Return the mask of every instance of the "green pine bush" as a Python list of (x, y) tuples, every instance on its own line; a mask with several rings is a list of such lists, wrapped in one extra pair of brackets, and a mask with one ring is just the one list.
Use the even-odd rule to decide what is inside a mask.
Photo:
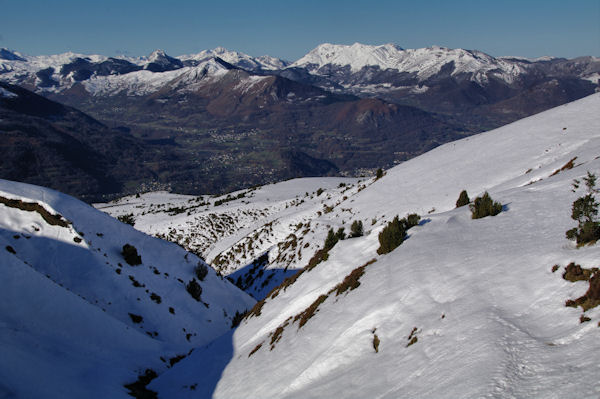
[(460, 194), (458, 199), (456, 203), (456, 208), (458, 208), (469, 204), (470, 202), (470, 200), (466, 190), (463, 190)]
[(141, 257), (138, 253), (136, 248), (132, 245), (129, 244), (125, 244), (122, 248), (122, 255), (127, 263), (132, 266), (139, 265), (142, 263)]
[(377, 251), (378, 254), (385, 254), (390, 252), (397, 247), (402, 244), (404, 240), (406, 235), (406, 231), (403, 223), (401, 223), (398, 216), (397, 216), (380, 232), (378, 237), (380, 245), (379, 249)]
[(475, 219), (483, 218), (487, 216), (494, 216), (498, 214), (502, 211), (502, 204), (493, 200), (486, 191), (483, 196), (475, 198), (473, 202), (470, 207), (472, 214), (472, 218)]
[(353, 237), (358, 237), (363, 236), (364, 232), (363, 229), (363, 225), (362, 221), (358, 220), (357, 220), (352, 223), (350, 231), (350, 237), (355, 238)]
[(200, 261), (199, 261), (195, 267), (194, 270), (195, 274), (200, 281), (204, 280), (208, 272), (208, 267)]
[(199, 302), (201, 301), (201, 297), (202, 289), (198, 282), (197, 282), (195, 278), (194, 278), (186, 284), (186, 289), (191, 296), (197, 301)]
[[(598, 206), (600, 205), (595, 199), (594, 194), (598, 192), (596, 188), (596, 176), (588, 172), (584, 180), (587, 190), (587, 194), (575, 200), (572, 205), (572, 213), (571, 218), (578, 222), (578, 226), (567, 231), (566, 236), (568, 239), (575, 240), (579, 246), (593, 243), (600, 239), (600, 221), (598, 221)], [(573, 185), (576, 190), (579, 186), (579, 181), (575, 180)]]

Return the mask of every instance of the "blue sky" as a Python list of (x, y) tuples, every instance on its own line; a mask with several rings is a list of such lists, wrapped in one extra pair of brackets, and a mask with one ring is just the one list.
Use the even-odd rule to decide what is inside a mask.
[(256, 56), (267, 54), (293, 61), (323, 42), (349, 44), (356, 42), (371, 44), (395, 43), (405, 48), (417, 48), (437, 45), (454, 48), (478, 49), (495, 56), (510, 55), (532, 57), (548, 55), (567, 57), (586, 55), (600, 56), (600, 0), (522, 0), (518, 1), (458, 0), (367, 1), (357, 0), (244, 1), (112, 0), (0, 0), (0, 9), (3, 15), (0, 27), (0, 47), (6, 47), (28, 54), (50, 54), (69, 51), (110, 55), (146, 55), (159, 47), (174, 56), (221, 46)]

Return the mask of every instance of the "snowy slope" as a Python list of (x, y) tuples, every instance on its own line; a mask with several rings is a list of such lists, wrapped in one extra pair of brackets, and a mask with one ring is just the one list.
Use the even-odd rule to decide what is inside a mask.
[[(146, 367), (161, 372), (173, 356), (187, 354), (191, 348), (208, 343), (229, 330), (235, 314), (252, 306), (255, 301), (207, 267), (207, 276), (198, 281), (202, 290), (198, 302), (185, 288), (195, 276), (194, 268), (203, 261), (173, 244), (149, 237), (75, 199), (51, 190), (25, 184), (0, 180), (0, 265), (2, 272), (0, 311), (0, 350), (3, 360), (0, 364), (0, 397), (126, 397), (125, 383), (131, 383)], [(125, 244), (133, 245), (141, 257), (141, 265), (129, 265), (121, 252)]]
[[(260, 276), (245, 290), (260, 300), (286, 277), (302, 267), (318, 249), (331, 223), (330, 218), (324, 213), (326, 205), (330, 206), (358, 190), (358, 178), (302, 178), (260, 187), (213, 198), (206, 196), (196, 197), (157, 192), (127, 197), (105, 204), (95, 204), (96, 208), (116, 217), (131, 214), (135, 220), (134, 227), (145, 233), (173, 241), (202, 256), (219, 271), (235, 280), (241, 276), (244, 281), (252, 268), (251, 264), (263, 255), (268, 254), (269, 262)], [(259, 274), (258, 269), (249, 274)], [(319, 189), (324, 191), (317, 196)]]
[[(596, 397), (600, 392), (597, 382), (600, 371), (597, 361), (600, 309), (586, 311), (589, 322), (580, 322), (581, 310), (565, 306), (565, 300), (580, 297), (588, 289), (585, 282), (570, 283), (561, 278), (563, 268), (572, 261), (588, 268), (597, 266), (600, 250), (596, 244), (578, 249), (563, 234), (575, 224), (570, 218), (571, 204), (583, 191), (571, 192), (573, 179), (600, 172), (600, 93), (571, 103), (484, 134), (448, 144), (389, 170), (384, 177), (352, 196), (328, 214), (332, 223), (345, 216), (340, 207), (350, 206), (355, 217), (376, 220), (371, 232), (363, 237), (342, 240), (331, 250), (328, 259), (302, 275), (293, 284), (269, 296), (258, 313), (247, 318), (236, 331), (200, 349), (149, 384), (161, 397), (286, 398), (338, 397), (359, 398), (433, 397), (438, 398), (471, 397)], [(415, 210), (422, 214), (422, 223), (409, 231), (409, 239), (388, 255), (377, 255), (378, 235), (386, 221)], [(472, 198), (486, 190), (505, 207), (498, 216), (472, 220), (468, 207), (453, 209), (460, 190), (467, 189)], [(357, 287), (337, 295), (334, 289), (350, 272), (365, 264)], [(552, 273), (553, 265), (559, 265), (559, 271)]]

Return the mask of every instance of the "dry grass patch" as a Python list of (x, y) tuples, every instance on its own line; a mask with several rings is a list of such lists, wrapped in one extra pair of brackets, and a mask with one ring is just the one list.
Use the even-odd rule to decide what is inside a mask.
[(360, 284), (359, 280), (362, 276), (367, 266), (376, 262), (375, 258), (369, 261), (363, 265), (353, 270), (350, 274), (345, 277), (343, 281), (336, 286), (331, 292), (335, 291), (337, 297), (338, 296), (347, 291), (355, 290)]
[(574, 162), (577, 158), (578, 157), (574, 157), (559, 169), (555, 170), (550, 176), (552, 176), (556, 175), (562, 171), (568, 170), (573, 168), (574, 166)]
[(375, 335), (376, 329), (375, 327), (372, 331), (373, 335), (373, 347), (376, 353), (378, 353), (378, 352), (380, 341), (380, 340), (376, 333)]
[(249, 354), (248, 357), (250, 357), (251, 356), (261, 348), (263, 344), (263, 342), (259, 343)]
[(587, 269), (575, 264), (572, 261), (565, 269), (563, 276), (564, 279), (571, 282), (582, 281), (589, 281), (589, 287), (584, 295), (574, 300), (570, 299), (566, 301), (565, 306), (572, 307), (581, 307), (584, 313), (585, 312), (600, 305), (600, 272), (598, 268)]
[(418, 342), (418, 338), (416, 334), (418, 333), (418, 328), (416, 327), (414, 327), (411, 332), (408, 338), (408, 342), (409, 341), (406, 346), (407, 347), (408, 347)]
[(592, 274), (592, 269), (584, 269), (580, 266), (572, 262), (565, 268), (562, 278), (566, 280), (571, 282), (582, 281), (589, 281)]
[(299, 321), (299, 329), (308, 322), (309, 319), (312, 318), (317, 311), (319, 306), (328, 298), (328, 295), (320, 295), (308, 308), (294, 317), (294, 322)]

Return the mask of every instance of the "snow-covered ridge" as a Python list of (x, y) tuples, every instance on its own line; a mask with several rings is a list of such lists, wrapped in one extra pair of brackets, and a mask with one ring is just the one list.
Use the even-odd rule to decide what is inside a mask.
[[(333, 80), (338, 82), (349, 92), (386, 93), (385, 82), (371, 82), (373, 71), (367, 68), (377, 68), (381, 71), (390, 71), (406, 75), (407, 84), (414, 85), (410, 81), (415, 79), (420, 83), (413, 87), (413, 92), (422, 88), (421, 84), (431, 78), (450, 76), (463, 77), (484, 85), (491, 79), (500, 79), (510, 85), (537, 66), (544, 64), (545, 71), (554, 71), (554, 63), (567, 62), (566, 66), (558, 66), (555, 72), (595, 82), (600, 62), (597, 57), (583, 57), (567, 60), (544, 57), (532, 60), (519, 57), (493, 57), (477, 50), (452, 49), (436, 46), (418, 49), (404, 49), (394, 44), (368, 45), (357, 43), (350, 45), (324, 44), (320, 45), (298, 60), (292, 63), (269, 56), (254, 57), (220, 47), (177, 57), (171, 57), (162, 50), (157, 50), (144, 57), (108, 57), (100, 55), (86, 55), (69, 52), (51, 56), (29, 56), (2, 48), (0, 55), (0, 79), (16, 84), (35, 86), (37, 91), (61, 92), (81, 81), (86, 83), (97, 77), (104, 78), (85, 86), (93, 87), (108, 86), (112, 88), (93, 91), (93, 94), (114, 92), (114, 86), (122, 88), (130, 77), (132, 86), (126, 90), (130, 93), (148, 93), (156, 90), (152, 87), (147, 89), (139, 87), (147, 80), (151, 86), (174, 77), (168, 73), (177, 70), (184, 73), (183, 68), (201, 66), (212, 60), (218, 63), (221, 61), (257, 74), (276, 72), (285, 73), (288, 68), (305, 68), (309, 73), (332, 78), (332, 68), (342, 69)], [(141, 68), (157, 75), (153, 77), (136, 74)]]
[(211, 50), (204, 50), (198, 53), (179, 56), (178, 58), (183, 61), (189, 61), (202, 62), (208, 59), (217, 57), (231, 64), (244, 69), (253, 70), (276, 70), (285, 68), (289, 63), (286, 61), (266, 55), (257, 57), (253, 57), (240, 52), (228, 50), (222, 47), (218, 47)]
[(326, 43), (318, 46), (306, 55), (290, 65), (290, 67), (311, 67), (318, 74), (318, 70), (326, 65), (349, 66), (352, 72), (356, 72), (366, 67), (375, 66), (383, 70), (390, 69), (402, 72), (415, 73), (422, 81), (440, 72), (443, 67), (450, 63), (454, 63), (453, 75), (462, 73), (477, 74), (476, 79), (481, 81), (486, 73), (491, 72), (508, 81), (512, 81), (514, 77), (523, 72), (524, 67), (517, 62), (492, 57), (482, 52), (460, 49), (452, 49), (436, 46), (418, 49), (403, 49), (393, 44), (387, 44), (376, 46), (357, 43), (350, 45), (338, 45)]
[[(156, 50), (146, 57), (109, 57), (98, 55), (85, 55), (70, 52), (51, 56), (29, 56), (3, 49), (3, 55), (0, 59), (0, 78), (14, 84), (35, 85), (38, 91), (59, 92), (70, 88), (80, 81), (91, 95), (113, 95), (123, 93), (130, 95), (145, 95), (156, 91), (173, 81), (178, 87), (187, 90), (194, 90), (201, 79), (226, 73), (229, 68), (225, 63), (252, 71), (283, 69), (288, 63), (273, 57), (265, 56), (255, 58), (239, 52), (229, 51), (223, 48), (217, 48), (213, 50), (206, 50), (196, 54), (174, 57), (168, 55), (162, 50)], [(107, 64), (100, 73), (98, 68), (101, 63)]]
[[(149, 367), (157, 371), (165, 370), (174, 356), (187, 354), (192, 347), (208, 343), (229, 330), (235, 314), (253, 305), (254, 300), (218, 275), (197, 257), (172, 244), (148, 236), (71, 197), (52, 190), (26, 184), (0, 180), (0, 267), (3, 277), (0, 286), (0, 347), (4, 362), (0, 365), (0, 396), (61, 398), (75, 395), (81, 397), (127, 397), (122, 384), (135, 381), (138, 373)], [(125, 256), (125, 244), (132, 245), (140, 259)], [(194, 278), (199, 286), (194, 299), (187, 288)], [(200, 279), (195, 268), (202, 266), (205, 273)]]
[(146, 70), (137, 71), (122, 75), (94, 76), (89, 79), (82, 82), (87, 91), (93, 95), (100, 96), (123, 94), (130, 96), (141, 96), (153, 93), (169, 85), (174, 89), (179, 88), (186, 90), (194, 90), (196, 84), (198, 84), (204, 79), (211, 78), (217, 78), (230, 70), (213, 59), (208, 59), (192, 67), (186, 67), (158, 73)]

